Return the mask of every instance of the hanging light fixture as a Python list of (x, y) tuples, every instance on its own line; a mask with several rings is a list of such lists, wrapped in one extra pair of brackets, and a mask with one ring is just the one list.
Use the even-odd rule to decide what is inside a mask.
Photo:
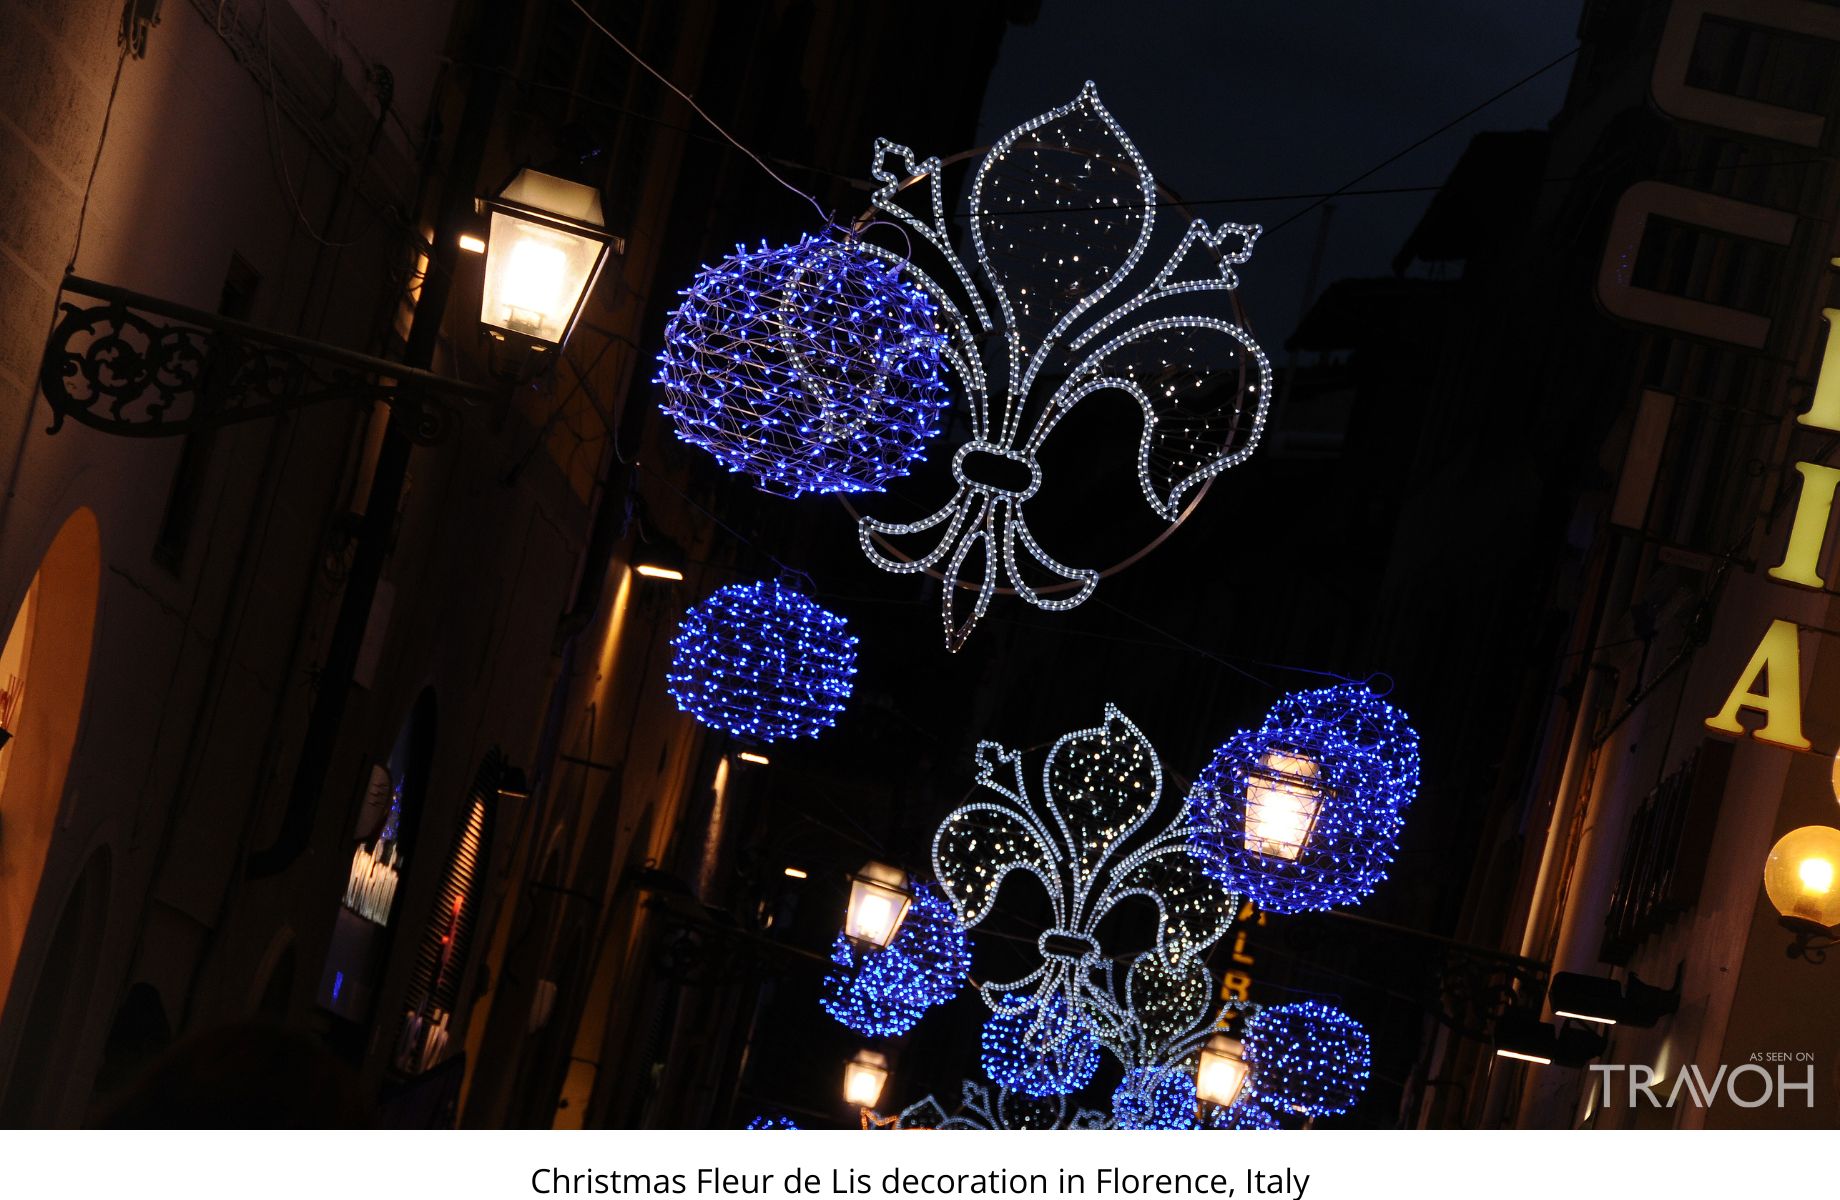
[(844, 1076), (844, 1099), (849, 1105), (863, 1109), (873, 1109), (879, 1101), (889, 1073), (886, 1057), (878, 1052), (863, 1049), (846, 1065)]
[(844, 932), (848, 938), (866, 947), (878, 949), (887, 947), (899, 930), (911, 902), (911, 890), (906, 872), (887, 864), (873, 861), (865, 864), (852, 878)]
[(595, 188), (525, 168), (495, 197), (479, 203), (490, 219), (480, 320), (501, 341), (512, 335), (541, 350), (559, 346), (567, 339), (611, 249), (623, 251), (624, 241), (610, 234), (603, 225), (600, 192)]
[(1241, 1040), (1224, 1034), (1214, 1034), (1200, 1051), (1196, 1075), (1196, 1091), (1198, 1102), (1230, 1108), (1238, 1099), (1249, 1077), (1251, 1068), (1245, 1060)]

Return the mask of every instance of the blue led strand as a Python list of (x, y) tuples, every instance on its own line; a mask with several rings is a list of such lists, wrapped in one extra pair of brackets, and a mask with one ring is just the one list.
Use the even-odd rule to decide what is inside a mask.
[(1351, 1109), (1365, 1090), (1371, 1071), (1371, 1041), (1361, 1024), (1342, 1010), (1313, 1000), (1262, 1009), (1248, 1021), (1243, 1046), (1252, 1072), (1247, 1087), (1257, 1103), (1278, 1111), (1313, 1117), (1337, 1115)]
[[(1211, 877), (1248, 897), (1262, 909), (1285, 914), (1320, 910), (1364, 900), (1386, 879), (1419, 778), (1418, 738), (1402, 714), (1362, 684), (1345, 684), (1282, 697), (1256, 731), (1243, 731), (1219, 747), (1189, 793), (1190, 847)], [(1310, 792), (1318, 807), (1307, 837), (1286, 858), (1250, 835), (1248, 817), (1259, 788), (1272, 789), (1274, 781)], [(1308, 774), (1274, 773), (1273, 763), (1301, 763)]]
[(662, 409), (674, 422), (679, 439), (708, 451), (730, 471), (750, 475), (763, 490), (783, 495), (876, 492), (920, 462), (952, 399), (944, 379), (946, 337), (938, 331), (933, 300), (901, 278), (903, 267), (868, 252), (856, 242), (819, 235), (779, 249), (745, 250), (699, 272), (667, 323), (657, 380), (666, 389)]
[(1386, 787), (1396, 807), (1403, 808), (1416, 796), (1420, 782), (1419, 736), (1406, 715), (1363, 683), (1345, 683), (1328, 687), (1289, 693), (1281, 697), (1269, 712), (1266, 723), (1289, 724), (1305, 721), (1329, 722), (1347, 740), (1378, 755), (1386, 769)]
[(1085, 1015), (1072, 1007), (1060, 991), (1051, 991), (1013, 1012), (999, 1012), (987, 1020), (981, 1032), (981, 1061), (987, 1076), (1000, 1085), (1027, 1096), (1040, 1097), (1071, 1094), (1083, 1088), (1096, 1074), (1100, 1060), (1100, 1046)]
[(1194, 1076), (1180, 1064), (1131, 1068), (1113, 1093), (1113, 1127), (1121, 1129), (1187, 1130), (1196, 1127), (1197, 1097)]
[(1208, 1130), (1274, 1130), (1284, 1128), (1278, 1116), (1252, 1098), (1242, 1097), (1232, 1105), (1224, 1108), (1210, 1104), (1198, 1124), (1200, 1128)]
[(910, 1031), (931, 1007), (950, 1001), (963, 985), (971, 967), (967, 937), (952, 908), (936, 888), (920, 883), (898, 934), (887, 948), (865, 951), (840, 933), (833, 947), (832, 960), (836, 967), (825, 977), (820, 1005), (836, 1020), (855, 1031), (869, 1037), (895, 1036)]
[(800, 1126), (789, 1118), (779, 1115), (769, 1116), (762, 1114), (753, 1118), (745, 1128), (751, 1131), (792, 1130), (799, 1130)]
[(794, 590), (773, 580), (725, 586), (686, 612), (672, 644), (674, 655), (666, 686), (680, 709), (707, 726), (768, 743), (790, 738), (813, 737), (834, 724), (853, 688), (857, 639), (847, 633), (847, 623)]

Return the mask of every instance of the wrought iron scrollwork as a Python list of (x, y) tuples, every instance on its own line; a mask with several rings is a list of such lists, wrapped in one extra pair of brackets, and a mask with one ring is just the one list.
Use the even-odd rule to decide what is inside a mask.
[(404, 419), (404, 427), (418, 442), (435, 443), (452, 434), (458, 404), (493, 398), (493, 389), (446, 378), (378, 358), (308, 341), (69, 275), (40, 370), (40, 386), (54, 414), (48, 433), (57, 433), (67, 419), (112, 434), (137, 437), (174, 436), (277, 415), (334, 400), (390, 403)]

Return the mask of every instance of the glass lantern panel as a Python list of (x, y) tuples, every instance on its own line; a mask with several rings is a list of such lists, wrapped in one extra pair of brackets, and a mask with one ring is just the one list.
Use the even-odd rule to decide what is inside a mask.
[(503, 212), (492, 212), (481, 318), (486, 325), (551, 344), (560, 343), (590, 282), (604, 246), (599, 240), (571, 233)]

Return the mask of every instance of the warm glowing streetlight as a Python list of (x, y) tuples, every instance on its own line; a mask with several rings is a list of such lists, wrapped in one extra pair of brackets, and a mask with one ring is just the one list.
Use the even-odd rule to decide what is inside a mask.
[(1244, 846), (1248, 851), (1285, 860), (1296, 860), (1309, 839), (1321, 807), (1322, 790), (1317, 781), (1322, 766), (1306, 755), (1273, 749), (1260, 757), (1257, 768), (1250, 772), (1246, 786)]
[(1785, 834), (1772, 848), (1765, 864), (1763, 881), (1766, 894), (1781, 915), (1783, 924), (1797, 932), (1798, 938), (1832, 936), (1840, 925), (1840, 829), (1826, 826), (1804, 826)]
[(899, 868), (878, 862), (869, 862), (851, 880), (851, 890), (845, 922), (845, 935), (858, 943), (874, 949), (884, 948), (894, 939), (912, 899), (907, 874)]
[(872, 1109), (879, 1102), (889, 1073), (885, 1055), (865, 1049), (860, 1051), (846, 1066), (844, 1074), (844, 1098), (847, 1103), (857, 1108)]
[(1231, 1106), (1239, 1097), (1250, 1075), (1250, 1066), (1244, 1058), (1242, 1044), (1239, 1039), (1223, 1034), (1214, 1034), (1200, 1050), (1196, 1076), (1196, 1092), (1198, 1100), (1225, 1108)]
[(491, 215), (480, 320), (500, 338), (513, 334), (541, 348), (557, 347), (566, 340), (611, 248), (620, 244), (603, 226), (600, 195), (597, 189), (525, 168), (497, 196), (480, 204)]

